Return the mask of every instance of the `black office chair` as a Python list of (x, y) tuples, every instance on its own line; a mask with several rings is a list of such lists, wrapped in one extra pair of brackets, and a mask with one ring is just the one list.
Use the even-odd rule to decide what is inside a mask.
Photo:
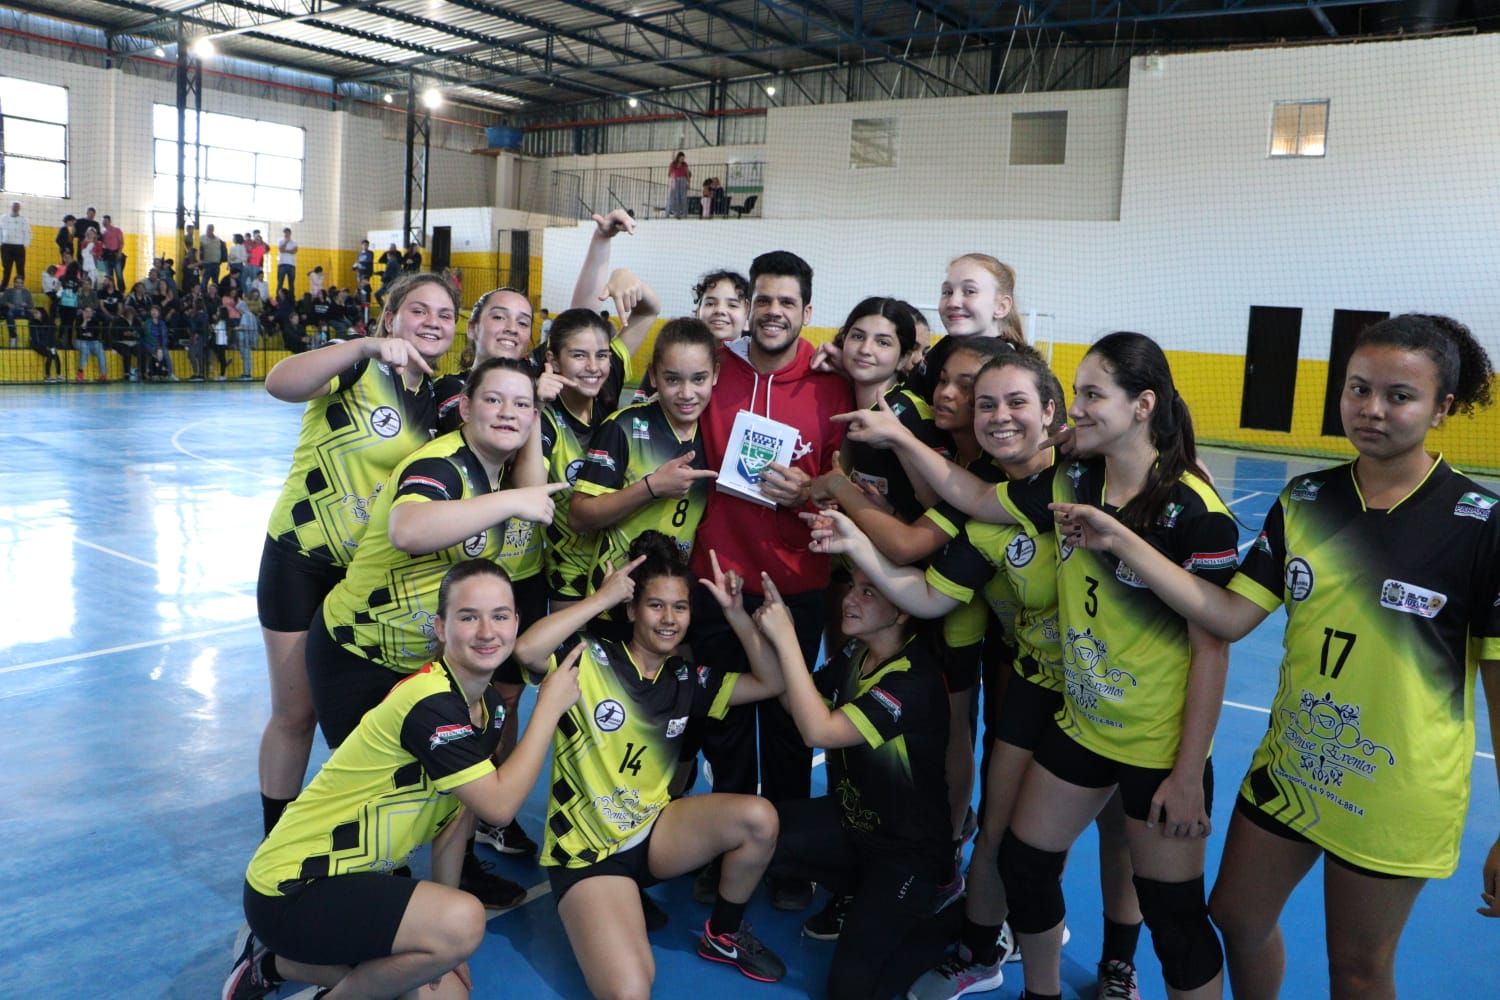
[(736, 218), (742, 218), (753, 211), (758, 200), (758, 195), (750, 195), (742, 205), (730, 205), (728, 210), (736, 214)]

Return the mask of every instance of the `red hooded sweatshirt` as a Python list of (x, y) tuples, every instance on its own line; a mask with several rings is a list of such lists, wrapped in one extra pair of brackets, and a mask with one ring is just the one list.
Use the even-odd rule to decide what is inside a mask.
[[(719, 470), (736, 415), (742, 408), (795, 427), (800, 432), (792, 464), (813, 477), (828, 469), (840, 446), (845, 426), (830, 419), (855, 408), (849, 383), (840, 375), (813, 371), (809, 366), (815, 350), (807, 340), (799, 341), (791, 364), (771, 374), (759, 374), (747, 359), (751, 338), (744, 337), (719, 348), (720, 375), (700, 424), (709, 469)], [(761, 594), (760, 572), (768, 572), (779, 591), (788, 595), (823, 589), (829, 584), (829, 557), (809, 551), (810, 531), (795, 509), (763, 506), (714, 489), (711, 493), (693, 545), (692, 567), (699, 576), (711, 578), (710, 549), (717, 552), (721, 568), (742, 574), (747, 592)]]

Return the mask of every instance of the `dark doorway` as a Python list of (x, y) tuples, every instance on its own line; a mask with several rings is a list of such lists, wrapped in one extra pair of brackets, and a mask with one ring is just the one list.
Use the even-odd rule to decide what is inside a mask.
[(510, 268), (504, 284), (528, 296), (529, 274), (529, 230), (511, 230), (510, 235)]
[(438, 273), (450, 266), (451, 254), (451, 243), (452, 235), (450, 226), (433, 226), (431, 232), (431, 270)]
[(1335, 310), (1334, 314), (1322, 430), (1324, 436), (1343, 437), (1343, 429), (1339, 409), (1339, 403), (1349, 358), (1352, 354), (1357, 337), (1366, 327), (1390, 317), (1387, 311)]
[(1287, 432), (1292, 428), (1302, 310), (1294, 307), (1251, 306), (1245, 356), (1240, 427)]

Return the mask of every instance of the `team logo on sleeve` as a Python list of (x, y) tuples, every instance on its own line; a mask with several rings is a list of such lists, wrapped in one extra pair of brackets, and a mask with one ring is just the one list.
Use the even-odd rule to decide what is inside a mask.
[(1284, 571), (1284, 586), (1291, 599), (1296, 602), (1304, 601), (1313, 592), (1315, 581), (1313, 570), (1307, 561), (1300, 557), (1294, 557), (1287, 562)]
[(429, 740), (429, 749), (434, 749), (463, 738), (474, 735), (473, 727), (469, 724), (442, 725), (435, 729)]
[(389, 405), (383, 405), (374, 409), (370, 415), (370, 426), (372, 431), (382, 438), (392, 438), (399, 434), (402, 428), (402, 420), (399, 411)]
[(474, 558), (482, 554), (485, 549), (487, 541), (487, 529), (464, 540), (462, 548), (465, 555)]
[(709, 667), (705, 665), (699, 665), (696, 670), (697, 682), (700, 687), (707, 689), (711, 671)]
[(1447, 603), (1446, 595), (1397, 580), (1387, 578), (1382, 585), (1380, 603), (1382, 607), (1404, 613), (1411, 614), (1427, 619), (1434, 618)]
[(606, 699), (596, 706), (593, 713), (594, 720), (598, 728), (606, 732), (612, 732), (618, 730), (626, 720), (626, 712), (620, 702), (614, 699)]
[(565, 475), (567, 483), (571, 486), (575, 485), (577, 477), (585, 461), (582, 457), (570, 462), (566, 468)]
[(1008, 564), (1016, 568), (1020, 568), (1030, 564), (1036, 553), (1036, 543), (1032, 538), (1023, 533), (1016, 536), (1006, 547), (1005, 554)]
[(872, 689), (870, 693), (873, 699), (892, 716), (893, 721), (899, 722), (903, 711), (902, 703), (883, 689), (877, 686)]
[(1500, 500), (1478, 492), (1467, 492), (1459, 500), (1453, 511), (1455, 516), (1467, 517), (1482, 521), (1488, 521), (1492, 509)]
[(1291, 501), (1308, 502), (1316, 501), (1320, 492), (1324, 485), (1323, 481), (1308, 479), (1300, 481), (1291, 491), (1290, 496)]
[(737, 459), (737, 470), (746, 481), (752, 484), (758, 484), (761, 473), (776, 460), (782, 444), (781, 438), (774, 434), (751, 430), (742, 437), (740, 452)]
[(1271, 546), (1267, 532), (1263, 529), (1254, 540), (1253, 547), (1255, 550), (1267, 555), (1271, 555)]
[(591, 449), (587, 452), (586, 460), (606, 468), (612, 472), (616, 470), (616, 466), (613, 458), (606, 449)]

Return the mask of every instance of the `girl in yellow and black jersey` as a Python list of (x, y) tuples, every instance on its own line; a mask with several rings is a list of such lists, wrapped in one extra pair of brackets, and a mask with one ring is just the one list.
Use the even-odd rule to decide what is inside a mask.
[(600, 540), (594, 532), (574, 530), (569, 515), (573, 489), (590, 452), (593, 435), (609, 415), (597, 398), (609, 379), (615, 356), (611, 348), (611, 329), (598, 313), (590, 309), (578, 308), (562, 311), (553, 321), (546, 351), (546, 378), (561, 384), (555, 398), (541, 409), (541, 438), (548, 480), (566, 487), (556, 496), (557, 513), (547, 531), (544, 563), (550, 606), (555, 612), (584, 597)]
[[(718, 377), (717, 342), (708, 327), (696, 318), (669, 320), (656, 337), (650, 371), (659, 390), (657, 398), (624, 407), (607, 420), (594, 437), (570, 505), (571, 527), (581, 532), (597, 532), (601, 539), (588, 587), (591, 592), (604, 579), (606, 564), (623, 564), (634, 538), (651, 529), (671, 538), (685, 556), (690, 554), (716, 472), (708, 468), (698, 424)], [(630, 630), (623, 614), (609, 614), (595, 626), (609, 638), (623, 638)]]
[[(962, 843), (974, 829), (971, 804), (975, 773), (975, 726), (981, 675), (1006, 678), (1002, 668), (1011, 661), (1000, 627), (992, 627), (997, 616), (1005, 626), (1013, 601), (1004, 587), (987, 587), (985, 593), (922, 627), (922, 637), (938, 650), (950, 701), (950, 726), (947, 775), (954, 844), (954, 870), (940, 890), (939, 903), (943, 907), (963, 893)], [(1009, 342), (995, 337), (971, 337), (946, 352), (930, 402), (933, 437), (918, 433), (910, 414), (896, 415), (894, 404), (878, 396), (860, 411), (864, 423), (877, 419), (914, 448), (953, 461), (994, 482), (1004, 475), (979, 446), (973, 431), (973, 382), (987, 362), (1014, 353)], [(897, 565), (922, 564), (962, 530), (963, 514), (945, 503), (936, 502), (908, 523), (839, 469), (819, 477), (812, 488), (815, 501), (836, 503), (873, 542), (883, 555)], [(910, 479), (925, 502), (939, 499), (926, 484), (919, 465), (886, 440), (845, 441), (858, 464), (866, 455), (884, 456), (883, 467)], [(986, 731), (992, 728), (990, 712), (999, 695), (986, 698)], [(840, 638), (830, 638), (830, 648), (841, 644)], [(994, 608), (1005, 610), (1004, 616), (991, 615)]]
[[(1288, 482), (1227, 590), (1190, 577), (1127, 532), (1085, 508), (1061, 508), (1058, 523), (1071, 544), (1110, 553), (1181, 613), (1228, 641), (1243, 637), (1279, 607), (1286, 607), (1285, 648), (1270, 723), (1241, 786), (1210, 908), (1224, 936), (1235, 995), (1272, 997), (1280, 991), (1285, 957), (1277, 920), (1288, 897), (1322, 854), (1331, 995), (1336, 997), (1394, 996), (1394, 956), (1404, 925), (1426, 878), (1450, 876), (1456, 867), (1474, 753), (1474, 681), (1483, 674), (1493, 738), (1500, 734), (1500, 493), (1458, 472), (1426, 448), (1427, 435), (1456, 411), (1467, 413), (1491, 402), (1491, 361), (1465, 325), (1443, 316), (1401, 315), (1363, 330), (1347, 367), (1339, 408), (1346, 435), (1359, 453), (1355, 462), (1297, 477)], [(1500, 847), (1498, 840), (1485, 861), (1482, 914), (1500, 918)]]
[[(1120, 562), (1058, 541), (1058, 618), (1066, 696), (1055, 725), (1042, 735), (1000, 848), (1000, 871), (1026, 968), (1027, 996), (1056, 996), (1060, 988), (1060, 949), (1065, 909), (1059, 879), (1071, 843), (1119, 789), (1133, 868), (1138, 902), (1158, 953), (1170, 997), (1212, 997), (1222, 993), (1222, 950), (1208, 917), (1202, 882), (1212, 783), (1209, 755), (1227, 668), (1227, 644), (1179, 616)], [(1091, 347), (1074, 376), (1076, 448), (1090, 458), (1069, 461), (1054, 474), (1052, 500), (1086, 503), (1143, 532), (1155, 548), (1210, 581), (1226, 582), (1233, 571), (1237, 534), (1233, 518), (1200, 475), (1191, 421), (1160, 346), (1142, 334), (1109, 334)], [(996, 489), (954, 468), (936, 467), (932, 483), (945, 498), (981, 521), (1016, 522)], [(1019, 510), (1038, 530), (1051, 528), (1051, 516), (1042, 496)]]
[[(837, 515), (828, 515), (818, 531), (818, 549), (847, 552), (903, 610), (927, 618), (951, 613), (1000, 580), (1014, 605), (1011, 624), (1017, 647), (1013, 674), (1002, 689), (1004, 693), (990, 733), (994, 744), (986, 760), (984, 808), (970, 866), (959, 953), (918, 978), (911, 993), (920, 998), (945, 998), (998, 987), (1007, 950), (1001, 930), (1007, 914), (1006, 897), (996, 864), (1002, 836), (1008, 827), (1022, 780), (1042, 737), (1063, 705), (1064, 672), (1058, 624), (1057, 551), (1050, 534), (1020, 515), (1004, 525), (969, 518), (950, 506), (959, 527), (926, 569), (893, 566)], [(1052, 495), (1054, 451), (1043, 444), (1062, 418), (1062, 390), (1055, 376), (1036, 352), (1020, 347), (987, 363), (974, 381), (973, 435), (1005, 478), (996, 489), (1001, 497), (1030, 496), (1045, 508)], [(1101, 996), (1116, 985), (1134, 992), (1134, 949), (1141, 921), (1134, 894), (1122, 815), (1117, 798), (1099, 817), (1101, 885), (1105, 904), (1105, 946), (1100, 961)], [(920, 444), (903, 439), (899, 450), (919, 451)]]
[[(649, 995), (654, 974), (640, 889), (694, 870), (723, 855), (716, 900), (697, 947), (702, 958), (733, 965), (750, 978), (769, 982), (781, 979), (786, 967), (743, 925), (744, 910), (772, 855), (777, 833), (776, 809), (759, 796), (720, 793), (669, 799), (683, 735), (691, 718), (721, 718), (731, 706), (775, 697), (782, 689), (781, 671), (743, 606), (742, 579), (721, 571), (713, 554), (714, 579), (701, 581), (717, 599), (748, 654), (750, 673), (728, 672), (675, 655), (690, 626), (692, 575), (674, 542), (656, 531), (645, 531), (630, 546), (632, 561), (612, 571), (592, 594), (530, 628), (517, 643), (516, 658), (536, 676), (557, 670), (563, 650), (579, 647), (580, 700), (560, 722), (554, 744), (543, 863), (547, 868), (560, 918), (589, 987), (595, 995)], [(592, 618), (624, 601), (631, 624), (630, 639), (618, 643), (584, 630)]]
[[(530, 560), (540, 543), (541, 526), (552, 516), (555, 487), (545, 484), (533, 428), (536, 418), (534, 380), (524, 362), (490, 358), (472, 372), (462, 407), (464, 426), (425, 445), (398, 464), (371, 513), (371, 527), (344, 580), (331, 590), (313, 617), (308, 633), (307, 672), (319, 724), (330, 747), (340, 746), (362, 718), (390, 689), (431, 658), (435, 637), (432, 628), (444, 573), (454, 564), (474, 557), (494, 561), (509, 573)], [(513, 904), (525, 890), (485, 871), (471, 853), (465, 862), (464, 887), (494, 907)]]
[(343, 577), (369, 521), (369, 513), (390, 471), (408, 454), (431, 439), (437, 419), (431, 371), (453, 342), (457, 301), (452, 289), (434, 275), (416, 275), (394, 283), (376, 335), (285, 358), (266, 377), (266, 391), (282, 401), (306, 403), (299, 437), (285, 485), (272, 512), (259, 571), (257, 602), (271, 680), (271, 716), (263, 733), (260, 752), (260, 785), (265, 833), (299, 792), (308, 763), (316, 719), (306, 680), (305, 647), (308, 625), (322, 597)]

